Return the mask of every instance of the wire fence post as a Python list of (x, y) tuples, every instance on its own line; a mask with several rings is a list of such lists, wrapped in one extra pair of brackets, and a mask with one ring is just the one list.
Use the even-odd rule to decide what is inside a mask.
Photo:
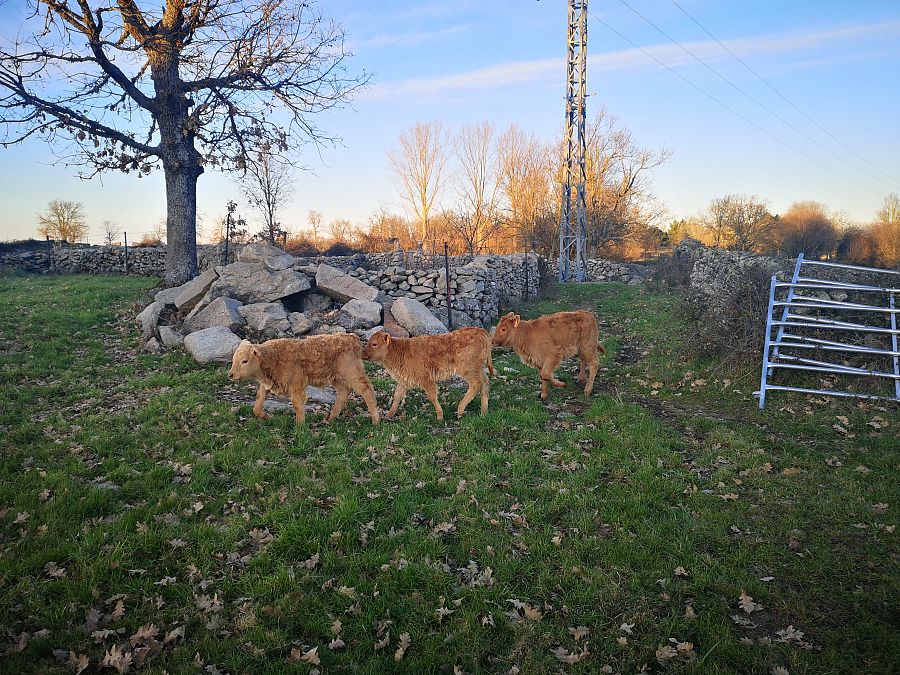
[(230, 217), (226, 217), (225, 222), (225, 237), (224, 256), (223, 265), (229, 265), (228, 257), (229, 251), (230, 227)]
[(49, 234), (46, 235), (47, 255), (47, 267), (48, 271), (52, 270), (52, 258), (51, 245), (50, 241)]
[(283, 251), (286, 252), (287, 240), (287, 232), (283, 230), (282, 235), (283, 247)]
[(444, 245), (445, 279), (446, 279), (447, 316), (448, 320), (448, 329), (452, 331), (452, 311), (451, 306), (452, 302), (451, 297), (451, 284), (449, 260), (448, 249), (448, 244), (445, 240)]
[(124, 248), (124, 272), (127, 276), (129, 272), (128, 269), (128, 249), (127, 236), (127, 232), (123, 232)]
[(524, 255), (524, 299), (529, 301), (530, 297), (529, 279), (528, 270), (528, 252), (526, 251)]

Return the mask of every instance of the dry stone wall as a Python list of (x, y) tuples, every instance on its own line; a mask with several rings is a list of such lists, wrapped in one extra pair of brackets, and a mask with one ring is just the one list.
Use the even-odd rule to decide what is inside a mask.
[[(56, 247), (51, 249), (51, 271), (55, 273), (70, 274), (95, 274), (116, 275), (125, 273), (125, 248), (118, 246), (99, 246), (79, 248)], [(141, 276), (164, 276), (166, 251), (165, 247), (148, 247), (144, 248), (129, 248), (127, 254), (129, 275)], [(0, 266), (11, 267), (34, 273), (43, 273), (48, 271), (46, 249), (0, 254)], [(197, 248), (198, 264), (201, 272), (223, 263), (224, 248), (217, 245), (204, 245)], [(234, 255), (229, 251), (229, 258), (233, 259), (239, 249), (233, 246)]]

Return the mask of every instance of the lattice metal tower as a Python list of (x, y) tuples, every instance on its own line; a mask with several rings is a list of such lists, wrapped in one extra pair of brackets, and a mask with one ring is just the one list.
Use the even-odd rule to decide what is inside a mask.
[(587, 266), (587, 235), (585, 186), (586, 180), (585, 154), (586, 98), (586, 77), (588, 0), (569, 0), (567, 36), (567, 58), (565, 130), (566, 162), (563, 168), (563, 187), (560, 220), (560, 248), (559, 281), (585, 281)]

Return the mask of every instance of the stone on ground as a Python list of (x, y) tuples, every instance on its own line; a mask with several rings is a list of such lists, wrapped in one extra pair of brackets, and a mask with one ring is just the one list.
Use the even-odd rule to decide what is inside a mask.
[(290, 332), (296, 335), (301, 335), (315, 329), (320, 322), (316, 315), (308, 312), (291, 312), (288, 316), (290, 327)]
[(235, 351), (242, 340), (225, 326), (214, 326), (190, 334), (184, 338), (184, 346), (187, 352), (200, 364), (206, 364), (212, 362), (230, 362)]
[(246, 322), (247, 327), (268, 337), (272, 337), (287, 332), (290, 327), (287, 313), (281, 302), (262, 302), (242, 306), (239, 310), (240, 314)]
[(149, 340), (155, 336), (156, 332), (156, 328), (161, 313), (164, 308), (164, 304), (159, 302), (154, 301), (145, 308), (136, 318), (136, 320), (140, 327), (142, 332), (142, 336), (145, 341)]
[(307, 290), (312, 286), (307, 276), (290, 269), (272, 272), (260, 264), (240, 261), (221, 268), (218, 280), (209, 288), (209, 299), (224, 296), (235, 298), (246, 304), (252, 304), (264, 302), (272, 302), (293, 294)]
[(232, 331), (243, 325), (244, 320), (239, 312), (242, 303), (230, 297), (219, 297), (195, 314), (191, 314), (185, 321), (183, 327), (184, 333), (188, 334), (214, 326), (223, 326)]
[(408, 298), (397, 298), (392, 306), (391, 313), (398, 323), (413, 336), (447, 333), (447, 329), (431, 312), (425, 305), (416, 300)]
[(354, 299), (346, 303), (340, 310), (337, 323), (345, 328), (353, 330), (358, 329), (367, 329), (379, 324), (381, 320), (382, 308), (379, 303), (364, 300)]
[(373, 301), (378, 297), (378, 289), (363, 282), (335, 268), (325, 264), (320, 264), (317, 269), (316, 276), (316, 284), (319, 291), (337, 300), (344, 302), (354, 299)]
[(183, 345), (184, 339), (183, 335), (172, 327), (170, 326), (160, 326), (159, 329), (160, 340), (165, 348), (170, 349)]
[(174, 303), (180, 312), (189, 312), (200, 300), (206, 294), (210, 287), (216, 280), (219, 274), (214, 270), (208, 270), (179, 287), (179, 292), (174, 299)]

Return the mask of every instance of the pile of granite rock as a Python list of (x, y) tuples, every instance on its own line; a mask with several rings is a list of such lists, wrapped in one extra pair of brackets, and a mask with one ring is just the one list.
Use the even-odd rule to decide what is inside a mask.
[(153, 300), (137, 317), (146, 350), (153, 352), (182, 347), (198, 362), (228, 361), (243, 337), (255, 342), (273, 338), (345, 332), (354, 332), (366, 339), (375, 332), (383, 330), (399, 337), (447, 332), (446, 327), (426, 306), (414, 298), (404, 297), (396, 298), (358, 278), (325, 264), (307, 264), (264, 242), (243, 247), (236, 262), (208, 270), (183, 285), (158, 291)]

